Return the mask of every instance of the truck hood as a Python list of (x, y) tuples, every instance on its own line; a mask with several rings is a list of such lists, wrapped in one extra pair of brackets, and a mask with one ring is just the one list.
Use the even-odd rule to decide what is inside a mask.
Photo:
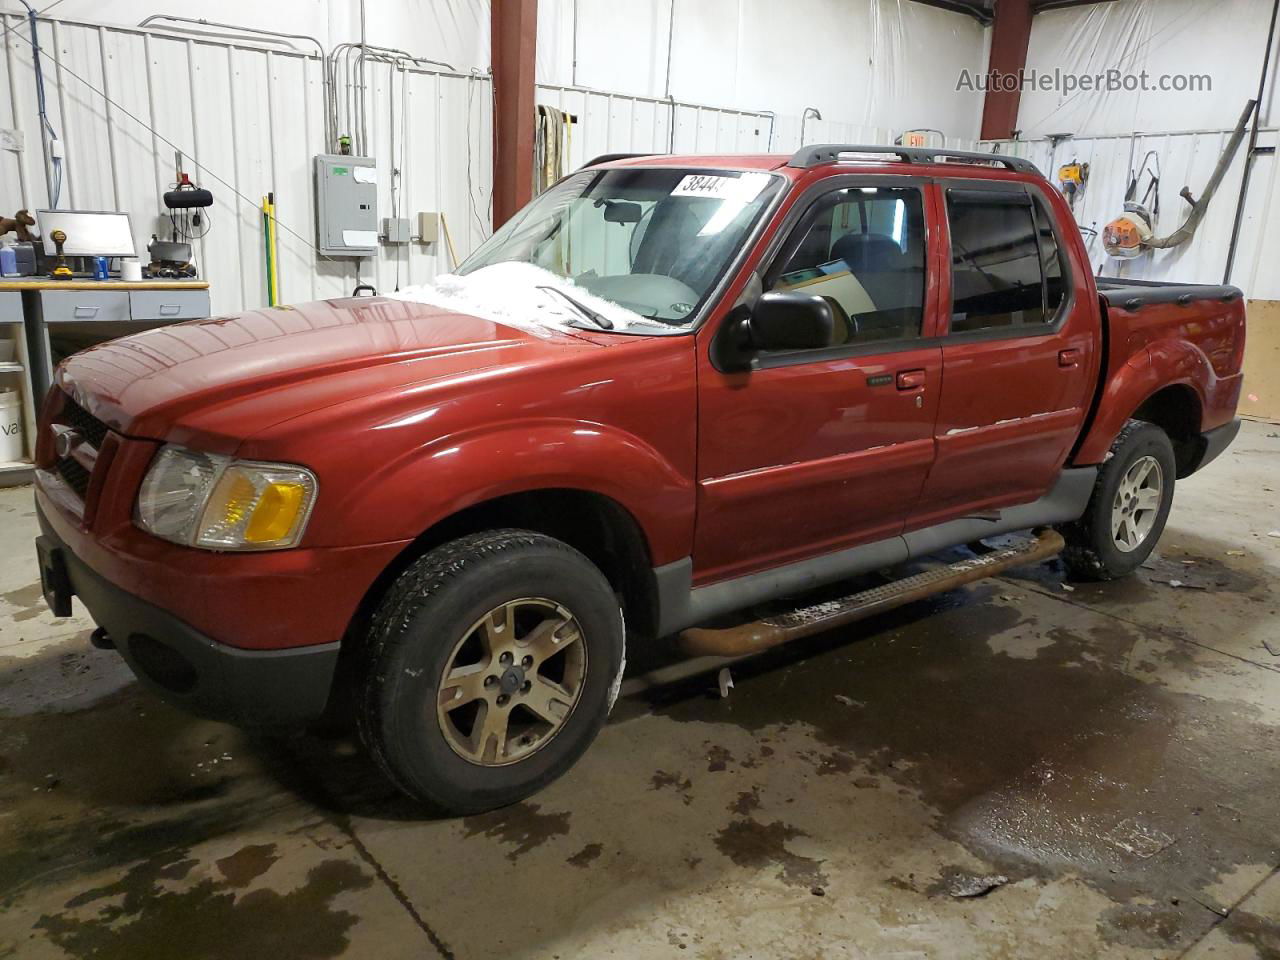
[(535, 325), (516, 326), (426, 304), (377, 297), (328, 300), (183, 323), (152, 329), (90, 348), (65, 360), (55, 379), (82, 407), (123, 435), (180, 442), (203, 441), (208, 450), (232, 452), (239, 441), (261, 429), (324, 406), (413, 384), (468, 375), (489, 367), (541, 363), (601, 346), (603, 339)]

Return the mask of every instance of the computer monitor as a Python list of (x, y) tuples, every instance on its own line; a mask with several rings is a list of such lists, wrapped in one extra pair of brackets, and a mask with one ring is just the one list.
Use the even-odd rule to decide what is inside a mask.
[(95, 256), (120, 257), (136, 257), (137, 253), (129, 216), (126, 212), (102, 211), (37, 210), (37, 220), (43, 243), (43, 250), (46, 256), (54, 256), (57, 251), (51, 235), (55, 230), (62, 230), (66, 235), (63, 253), (68, 256), (90, 257)]

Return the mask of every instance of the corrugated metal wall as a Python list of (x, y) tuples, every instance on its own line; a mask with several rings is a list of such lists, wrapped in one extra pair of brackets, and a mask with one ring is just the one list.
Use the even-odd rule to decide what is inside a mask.
[[(173, 38), (158, 33), (42, 19), (40, 36), (49, 116), (67, 150), (61, 208), (129, 211), (142, 254), (151, 235), (167, 227), (160, 196), (174, 180), (174, 148), (182, 149), (191, 176), (214, 193), (209, 235), (195, 245), (202, 276), (210, 280), (214, 312), (228, 312), (265, 302), (263, 241), (259, 209), (262, 195), (274, 191), (277, 207), (282, 299), (289, 302), (350, 293), (355, 277), (353, 261), (321, 258), (315, 252), (313, 156), (324, 149), (322, 73), (318, 56), (226, 42)], [(369, 63), (367, 80), (371, 151), (378, 161), (380, 215), (390, 215), (392, 168), (399, 169), (397, 200), (403, 216), (421, 211), (443, 211), (460, 258), (488, 234), (492, 99), (489, 78)], [(0, 193), (5, 209), (47, 207), (28, 26), (23, 18), (8, 15), (0, 19), (8, 28), (0, 77), (11, 95), (0, 99), (0, 126), (24, 131), (25, 151), (0, 155)], [(384, 248), (362, 276), (382, 289), (426, 281), (450, 264), (445, 243)]]
[[(1245, 144), (1238, 151), (1193, 239), (1178, 248), (1153, 251), (1131, 260), (1108, 259), (1102, 247), (1100, 230), (1122, 212), (1131, 169), (1140, 165), (1148, 151), (1155, 150), (1160, 162), (1160, 214), (1156, 224), (1157, 235), (1168, 235), (1180, 226), (1191, 208), (1178, 194), (1185, 185), (1198, 198), (1231, 134), (1231, 129), (1100, 137), (1075, 137), (1053, 144), (1047, 140), (983, 142), (982, 147), (1031, 159), (1050, 179), (1056, 176), (1057, 167), (1074, 159), (1090, 164), (1089, 182), (1075, 204), (1076, 219), (1084, 231), (1094, 268), (1109, 276), (1219, 283), (1223, 278), (1244, 165)], [(1280, 223), (1280, 197), (1275, 189), (1277, 169), (1274, 154), (1256, 158), (1231, 280), (1253, 298), (1280, 299), (1280, 278), (1271, 266), (1280, 258), (1280, 230), (1266, 230), (1268, 224)], [(1260, 133), (1259, 146), (1275, 146), (1278, 132), (1271, 128)], [(1139, 195), (1146, 189), (1147, 179), (1144, 174), (1138, 188)]]
[(570, 134), (567, 172), (602, 154), (614, 152), (671, 152), (728, 153), (761, 152), (766, 150), (773, 118), (767, 114), (706, 106), (576, 87), (541, 84), (536, 89), (537, 102), (573, 115), (576, 119)]

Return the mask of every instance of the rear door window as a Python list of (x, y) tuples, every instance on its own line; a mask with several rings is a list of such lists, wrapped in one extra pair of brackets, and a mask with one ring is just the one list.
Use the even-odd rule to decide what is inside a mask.
[(947, 190), (952, 256), (952, 296), (951, 333), (964, 333), (1043, 325), (1053, 320), (1057, 307), (1048, 308), (1046, 279), (1053, 272), (1056, 301), (1061, 302), (1063, 287), (1057, 244), (1046, 216), (1044, 221), (1052, 251), (1044, 251), (1031, 198), (1026, 192), (1002, 192), (979, 190)]
[(1046, 322), (1052, 322), (1063, 302), (1066, 294), (1065, 277), (1066, 273), (1063, 263), (1063, 255), (1052, 227), (1052, 222), (1048, 209), (1040, 196), (1035, 195), (1035, 217), (1037, 228), (1042, 271), (1044, 277)]

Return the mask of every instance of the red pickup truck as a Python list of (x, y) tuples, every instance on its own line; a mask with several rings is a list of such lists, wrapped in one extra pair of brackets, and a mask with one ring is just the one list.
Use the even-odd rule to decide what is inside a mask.
[(1007, 531), (1056, 525), (1072, 572), (1101, 579), (1130, 573), (1155, 546), (1170, 508), (1175, 483), (1216, 457), (1234, 437), (1246, 319), (1237, 288), (1096, 280), (1067, 204), (1033, 166), (1014, 157), (826, 144), (786, 156), (605, 156), (540, 195), (436, 287), (407, 296), (350, 298), (265, 309), (149, 330), (68, 357), (43, 407), (37, 454), (38, 554), (47, 600), (63, 616), (78, 595), (100, 627), (94, 642), (117, 649), (144, 683), (189, 708), (246, 725), (298, 724), (320, 716), (338, 688), (349, 689), (364, 742), (389, 776), (414, 798), (451, 812), (479, 811), (518, 800), (569, 769), (603, 724), (620, 685), (626, 646), (678, 632), (744, 607)]

